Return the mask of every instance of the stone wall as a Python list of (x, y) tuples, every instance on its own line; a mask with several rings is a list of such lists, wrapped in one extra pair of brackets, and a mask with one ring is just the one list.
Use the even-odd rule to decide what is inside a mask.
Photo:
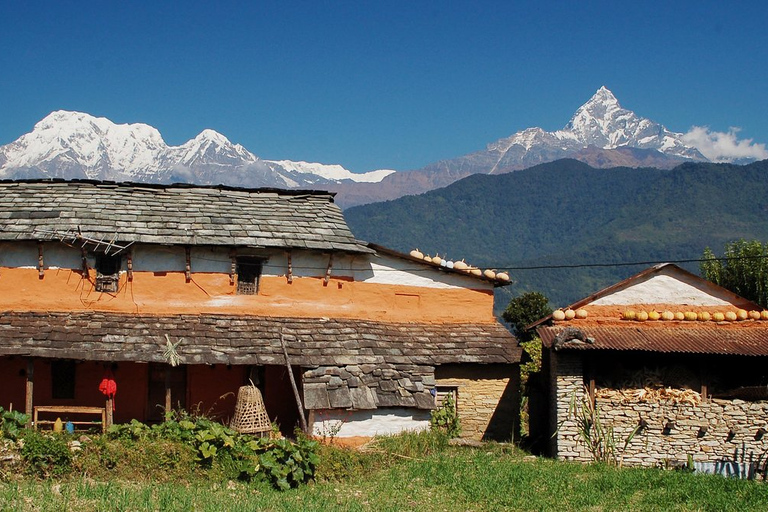
[[(768, 433), (760, 434), (760, 429), (768, 430), (768, 401), (748, 402), (740, 400), (711, 399), (698, 405), (666, 402), (646, 403), (626, 403), (600, 398), (596, 401), (603, 427), (613, 427), (616, 445), (623, 464), (634, 466), (663, 466), (686, 463), (689, 455), (697, 462), (757, 462), (768, 457)], [(587, 462), (592, 460), (573, 420), (569, 418), (569, 408), (574, 399), (580, 404), (585, 394), (582, 372), (582, 364), (580, 355), (557, 353), (552, 358), (551, 396), (556, 396), (549, 416), (557, 421), (550, 428), (558, 430), (552, 446), (552, 453), (561, 459)], [(622, 453), (621, 447), (642, 419), (647, 426), (638, 432)]]
[(519, 410), (520, 404), (519, 381), (519, 365), (471, 365), (440, 365), (435, 369), (436, 386), (455, 386), (457, 390), (457, 409), (461, 422), (462, 431), (461, 437), (469, 439), (509, 441), (517, 436), (519, 431)]
[(623, 454), (623, 462), (628, 465), (655, 466), (686, 462), (689, 455), (697, 462), (715, 462), (719, 461), (750, 462), (764, 459), (768, 453), (768, 437), (760, 434), (759, 429), (768, 430), (768, 401), (753, 402), (713, 399), (698, 405), (662, 403), (633, 403), (625, 404), (598, 398), (597, 403), (604, 425), (613, 425), (615, 432), (615, 438), (620, 446), (638, 424), (640, 417), (648, 424), (632, 440)]
[(583, 377), (583, 365), (581, 355), (575, 354), (550, 352), (550, 397), (556, 397), (550, 401), (550, 412), (549, 427), (551, 431), (550, 454), (564, 459), (575, 460), (583, 460), (589, 457), (588, 453), (581, 443), (575, 421), (569, 418), (569, 409), (572, 402), (581, 403), (585, 393)]
[(305, 370), (303, 374), (304, 407), (310, 410), (344, 409), (371, 410), (381, 407), (410, 407), (425, 410), (434, 409), (434, 400), (431, 391), (435, 384), (434, 367), (425, 365), (399, 364), (351, 364), (344, 366), (324, 366)]

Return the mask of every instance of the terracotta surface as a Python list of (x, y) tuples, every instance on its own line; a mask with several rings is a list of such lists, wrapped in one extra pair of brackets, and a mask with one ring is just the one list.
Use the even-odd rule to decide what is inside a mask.
[(580, 308), (586, 310), (588, 314), (587, 319), (575, 319), (552, 322), (557, 326), (605, 326), (628, 327), (641, 327), (645, 329), (680, 327), (695, 327), (716, 326), (723, 329), (738, 329), (753, 328), (768, 329), (768, 320), (752, 320), (716, 322), (712, 320), (708, 321), (664, 320), (648, 320), (642, 321), (622, 319), (623, 312), (630, 310), (637, 312), (643, 311), (647, 312), (654, 311), (661, 313), (665, 311), (676, 312), (707, 312), (711, 314), (717, 312), (725, 313), (729, 311), (736, 313), (740, 308), (733, 306), (689, 306), (677, 304), (640, 304), (627, 306), (601, 306), (587, 305)]
[(114, 294), (95, 292), (93, 286), (94, 275), (84, 280), (79, 270), (46, 269), (44, 279), (39, 279), (36, 268), (1, 268), (0, 273), (0, 310), (59, 311), (80, 311), (89, 310), (157, 314), (187, 313), (191, 312), (275, 316), (351, 318), (406, 322), (495, 322), (492, 312), (493, 290), (443, 289), (366, 283), (332, 278), (326, 286), (321, 278), (294, 278), (290, 285), (285, 277), (262, 277), (259, 294), (254, 296), (236, 295), (227, 274), (211, 273), (194, 273), (188, 283), (183, 272), (134, 272), (132, 282), (127, 282), (127, 274), (122, 274), (119, 291)]

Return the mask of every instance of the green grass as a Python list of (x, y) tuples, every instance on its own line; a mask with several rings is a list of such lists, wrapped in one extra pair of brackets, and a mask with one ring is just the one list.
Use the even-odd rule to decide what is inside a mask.
[(325, 447), (321, 454), (327, 464), (318, 471), (321, 481), (285, 492), (279, 492), (264, 484), (245, 484), (223, 480), (208, 480), (216, 476), (190, 473), (187, 480), (155, 482), (146, 478), (127, 481), (124, 473), (114, 480), (97, 480), (80, 475), (57, 481), (42, 481), (26, 478), (0, 483), (0, 510), (78, 511), (113, 510), (197, 510), (201, 511), (240, 510), (354, 511), (359, 510), (394, 511), (602, 510), (680, 510), (687, 511), (768, 510), (768, 484), (662, 470), (622, 469), (600, 465), (583, 465), (525, 457), (525, 453), (506, 445), (489, 444), (481, 448), (451, 447), (433, 436), (422, 435), (379, 440), (364, 454)]

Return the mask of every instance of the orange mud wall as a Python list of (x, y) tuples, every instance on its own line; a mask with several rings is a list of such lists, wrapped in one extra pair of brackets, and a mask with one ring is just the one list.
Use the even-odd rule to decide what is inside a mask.
[[(70, 268), (46, 268), (41, 279), (31, 259), (31, 252), (27, 250), (16, 259), (30, 266), (0, 266), (0, 311), (83, 311), (92, 310), (139, 314), (180, 314), (199, 313), (273, 316), (349, 318), (399, 322), (493, 322), (493, 289), (474, 289), (459, 287), (434, 287), (355, 281), (350, 277), (332, 275), (328, 283), (320, 276), (294, 276), (290, 284), (285, 276), (264, 275), (260, 278), (258, 295), (238, 295), (227, 272), (192, 272), (189, 282), (183, 271), (133, 271), (130, 281), (126, 271), (121, 272), (118, 293), (98, 293), (94, 288), (96, 273), (92, 268), (84, 280), (82, 269), (72, 268), (72, 254), (65, 255)], [(272, 257), (275, 261), (273, 268), (280, 268), (281, 255)], [(167, 267), (178, 268), (175, 253)], [(190, 262), (195, 269), (194, 256)]]

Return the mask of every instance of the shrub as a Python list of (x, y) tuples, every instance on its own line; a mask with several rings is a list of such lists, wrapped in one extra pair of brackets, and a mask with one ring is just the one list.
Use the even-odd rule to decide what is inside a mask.
[(318, 461), (317, 453), (318, 443), (300, 435), (295, 443), (284, 439), (254, 438), (240, 434), (225, 426), (206, 418), (183, 417), (179, 419), (171, 419), (161, 424), (149, 427), (135, 420), (125, 425), (116, 425), (110, 428), (107, 435), (110, 439), (136, 442), (141, 441), (143, 446), (148, 440), (182, 443), (192, 447), (197, 463), (204, 468), (222, 471), (226, 477), (248, 481), (262, 477), (277, 488), (282, 490), (297, 486), (313, 478)]
[(430, 422), (430, 426), (433, 430), (437, 430), (443, 432), (450, 438), (458, 437), (461, 432), (460, 420), (457, 414), (454, 400), (451, 394), (448, 394), (440, 407), (432, 411)]
[(23, 445), (21, 449), (22, 460), (25, 462), (27, 471), (42, 478), (64, 475), (70, 471), (72, 464), (73, 457), (66, 439), (62, 435), (52, 434), (43, 434), (36, 431), (26, 430), (23, 436)]
[(29, 418), (29, 416), (19, 411), (6, 411), (0, 406), (0, 437), (3, 437), (14, 440), (18, 439), (26, 425)]

